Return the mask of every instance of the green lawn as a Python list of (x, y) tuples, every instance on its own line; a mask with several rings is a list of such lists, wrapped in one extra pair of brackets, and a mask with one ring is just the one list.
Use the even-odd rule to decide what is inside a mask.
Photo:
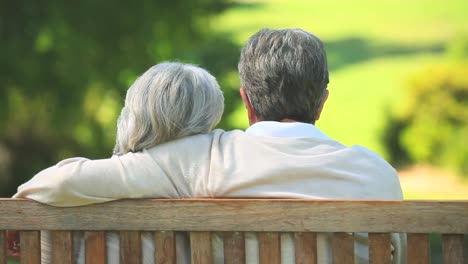
[(329, 135), (348, 145), (357, 144), (363, 145), (385, 156), (386, 154), (380, 140), (386, 118), (386, 113), (393, 108), (404, 104), (404, 91), (408, 76), (412, 72), (417, 71), (419, 65), (427, 63), (437, 59), (435, 55), (424, 55), (398, 56), (370, 60), (332, 72), (332, 81), (329, 86), (330, 96), (323, 113), (323, 118), (316, 124)]
[[(424, 1), (420, 0), (412, 1), (341, 1), (337, 0), (327, 1), (243, 1), (234, 5), (212, 21), (211, 28), (219, 33), (232, 36), (235, 42), (241, 45), (255, 32), (262, 27), (279, 28), (299, 27), (318, 35), (325, 43), (329, 59), (330, 75), (330, 96), (321, 119), (317, 124), (327, 134), (348, 145), (356, 144), (363, 145), (385, 156), (385, 151), (380, 141), (381, 132), (384, 125), (386, 109), (403, 107), (404, 101), (404, 90), (408, 78), (414, 73), (430, 64), (445, 60), (445, 47), (452, 39), (461, 34), (468, 34), (468, 17), (465, 12), (468, 8), (468, 1), (453, 0), (449, 1)], [(238, 127), (243, 128), (247, 126), (245, 110), (240, 106), (228, 119)], [(237, 76), (232, 76), (232, 82), (238, 82)]]
[(313, 0), (292, 0), (248, 1), (244, 0), (229, 9), (212, 22), (212, 28), (217, 31), (233, 33), (236, 40), (242, 44), (254, 32), (263, 27), (280, 28), (299, 27), (315, 33), (325, 40), (334, 40), (353, 37), (361, 37), (412, 44), (418, 42), (423, 43), (445, 41), (459, 31), (466, 31), (468, 27), (466, 12), (468, 8), (468, 2), (463, 0), (453, 0), (449, 1), (435, 0), (396, 1), (386, 0), (379, 1), (365, 0), (358, 1), (338, 0), (323, 1)]

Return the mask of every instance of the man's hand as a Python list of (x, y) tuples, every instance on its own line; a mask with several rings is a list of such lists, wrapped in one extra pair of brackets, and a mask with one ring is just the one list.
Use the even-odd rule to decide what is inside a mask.
[(20, 254), (20, 240), (19, 231), (11, 230), (7, 231), (6, 230), (7, 246), (7, 255), (12, 257), (19, 258)]

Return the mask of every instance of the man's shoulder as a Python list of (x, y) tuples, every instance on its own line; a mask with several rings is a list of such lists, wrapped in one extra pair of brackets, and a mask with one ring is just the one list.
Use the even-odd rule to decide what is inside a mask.
[(156, 146), (147, 150), (153, 152), (162, 152), (178, 150), (182, 150), (186, 151), (191, 149), (195, 149), (200, 150), (207, 147), (212, 148), (213, 142), (222, 140), (223, 141), (230, 141), (234, 138), (244, 134), (244, 132), (240, 130), (225, 131), (221, 129), (216, 129), (206, 133), (202, 133), (188, 136), (173, 140)]
[(174, 141), (174, 143), (179, 144), (184, 144), (196, 142), (217, 141), (235, 141), (234, 138), (244, 137), (245, 133), (245, 132), (241, 130), (234, 130), (226, 131), (222, 129), (215, 129), (207, 133), (203, 133), (190, 136), (179, 139)]
[(349, 147), (353, 152), (354, 162), (360, 164), (369, 175), (369, 177), (365, 177), (362, 175), (369, 182), (370, 186), (374, 186), (376, 190), (380, 189), (383, 196), (383, 198), (394, 199), (401, 199), (403, 198), (400, 184), (398, 174), (394, 167), (390, 164), (382, 157), (376, 153), (369, 149), (365, 147), (357, 145), (352, 145), (354, 146)]
[(374, 166), (379, 167), (382, 169), (386, 169), (396, 173), (395, 169), (381, 156), (375, 152), (363, 146), (359, 145), (353, 145), (349, 147), (348, 147), (353, 153), (354, 154), (356, 158), (365, 159), (371, 161)]

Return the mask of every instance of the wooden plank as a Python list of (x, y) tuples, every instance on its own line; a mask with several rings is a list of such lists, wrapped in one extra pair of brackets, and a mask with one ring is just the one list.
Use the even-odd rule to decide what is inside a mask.
[(333, 234), (332, 242), (332, 246), (333, 264), (354, 264), (354, 239), (352, 235), (347, 233), (340, 232)]
[(369, 233), (369, 263), (374, 264), (391, 264), (392, 262), (391, 240), (390, 233)]
[(210, 232), (190, 232), (191, 259), (191, 264), (208, 264), (213, 263), (212, 249), (211, 244), (211, 236)]
[(317, 264), (317, 237), (316, 233), (312, 232), (297, 232), (294, 234), (295, 244), (295, 258), (297, 264)]
[(85, 240), (85, 254), (86, 264), (106, 264), (107, 262), (106, 239), (106, 235), (104, 231), (87, 231), (84, 236)]
[(7, 259), (6, 244), (6, 235), (4, 230), (0, 230), (0, 264), (6, 264)]
[(162, 264), (176, 264), (176, 241), (174, 232), (170, 231), (159, 231), (155, 233), (154, 237), (155, 243), (155, 263)]
[[(443, 233), (468, 233), (468, 201), (350, 201), (274, 199), (230, 199), (140, 200), (124, 200), (78, 207), (53, 207), (22, 199), (0, 199), (0, 223), (3, 229), (20, 230), (151, 230), (232, 231), (271, 231), (294, 232), (314, 231), (331, 232), (368, 232)], [(148, 215), (158, 215), (158, 217), (144, 217)]]
[(464, 236), (457, 234), (442, 234), (442, 246), (443, 262), (453, 264), (463, 264), (467, 263), (466, 250), (464, 246)]
[(40, 238), (40, 231), (20, 231), (20, 259), (22, 264), (39, 264), (41, 261)]
[(408, 262), (410, 264), (430, 264), (431, 262), (430, 247), (429, 234), (423, 234), (407, 233), (407, 240)]
[(61, 263), (65, 264), (69, 263), (70, 264), (74, 263), (73, 244), (73, 237), (71, 231), (51, 231), (52, 247), (52, 255), (53, 263)]
[(142, 254), (141, 243), (140, 232), (136, 231), (120, 231), (120, 263), (138, 264), (142, 263)]
[(245, 240), (243, 232), (224, 232), (224, 264), (241, 264), (245, 263)]
[(259, 260), (260, 264), (280, 264), (281, 260), (281, 251), (280, 234), (277, 232), (258, 232), (257, 235), (259, 246)]

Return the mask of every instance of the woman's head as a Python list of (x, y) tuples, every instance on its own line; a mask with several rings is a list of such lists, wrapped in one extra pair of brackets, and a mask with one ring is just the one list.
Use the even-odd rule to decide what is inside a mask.
[(124, 106), (117, 123), (117, 130), (116, 145), (114, 149), (114, 154), (121, 154), (139, 151), (175, 139), (199, 133), (205, 133), (214, 128), (220, 120), (224, 109), (224, 98), (216, 79), (205, 70), (193, 65), (174, 62), (165, 62), (153, 66), (137, 79), (128, 90)]

